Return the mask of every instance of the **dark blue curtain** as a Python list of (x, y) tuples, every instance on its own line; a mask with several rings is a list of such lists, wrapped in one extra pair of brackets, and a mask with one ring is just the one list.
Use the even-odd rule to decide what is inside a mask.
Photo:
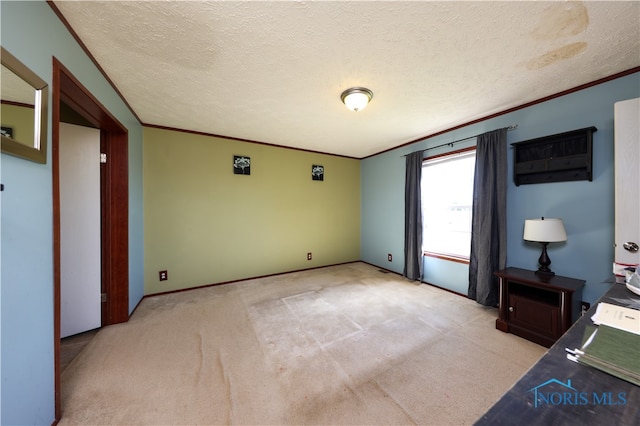
[(404, 269), (403, 275), (409, 279), (414, 280), (421, 280), (422, 276), (422, 221), (421, 198), (421, 189), (420, 185), (422, 168), (423, 155), (423, 151), (418, 151), (406, 156), (405, 197), (405, 210)]
[(506, 139), (507, 129), (503, 128), (480, 135), (477, 139), (476, 158), (473, 192), (471, 249), (469, 269), (469, 283), (468, 296), (484, 306), (497, 306), (499, 301), (498, 280), (493, 273), (504, 268), (506, 263), (506, 204), (507, 154)]

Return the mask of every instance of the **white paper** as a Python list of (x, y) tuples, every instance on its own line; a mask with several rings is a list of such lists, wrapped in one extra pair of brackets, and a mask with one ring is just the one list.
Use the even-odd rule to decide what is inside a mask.
[(596, 312), (591, 318), (594, 324), (598, 325), (602, 324), (625, 331), (640, 335), (640, 311), (633, 309), (600, 302), (597, 307)]

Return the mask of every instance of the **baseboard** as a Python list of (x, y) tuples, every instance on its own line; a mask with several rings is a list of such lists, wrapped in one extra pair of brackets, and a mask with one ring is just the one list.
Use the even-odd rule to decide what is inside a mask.
[(361, 260), (358, 262), (363, 263), (364, 263), (377, 268), (386, 272), (395, 274), (396, 275), (402, 276), (402, 274), (384, 267), (365, 261)]
[[(426, 281), (420, 279), (420, 283), (432, 286), (442, 290), (465, 298), (469, 299), (468, 295), (454, 291)], [(361, 261), (361, 262), (375, 267), (388, 272), (393, 273), (400, 276), (404, 276), (403, 275), (399, 273), (392, 270), (390, 270), (379, 265), (364, 261)]]
[(145, 294), (141, 300), (141, 302), (144, 298), (177, 293), (192, 290), (237, 283), (245, 281), (289, 274), (291, 273), (307, 271), (324, 268), (349, 264), (363, 262), (358, 260), (356, 261), (352, 261), (320, 266), (287, 271), (271, 274), (249, 277), (240, 279), (208, 284), (163, 292), (149, 294)]
[(466, 294), (460, 293), (450, 289), (443, 287), (440, 286), (426, 281), (422, 281), (423, 284), (429, 285), (448, 292), (465, 298), (470, 299), (468, 295)]

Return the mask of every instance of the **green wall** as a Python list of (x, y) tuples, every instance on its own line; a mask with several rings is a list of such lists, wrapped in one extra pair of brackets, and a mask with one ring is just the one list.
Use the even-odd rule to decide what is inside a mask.
[[(360, 260), (360, 160), (195, 134), (145, 127), (143, 155), (145, 261), (145, 294), (150, 294), (278, 273)], [(251, 175), (233, 175), (233, 155), (251, 156)], [(314, 163), (325, 167), (324, 181), (312, 181), (311, 168)], [(159, 270), (168, 270), (168, 280), (159, 282)], [(307, 252), (312, 252), (313, 260), (307, 261)]]
[(34, 146), (34, 108), (25, 107), (6, 104), (2, 104), (0, 108), (0, 116), (3, 127), (10, 127), (13, 131), (13, 139), (17, 142), (30, 146)]

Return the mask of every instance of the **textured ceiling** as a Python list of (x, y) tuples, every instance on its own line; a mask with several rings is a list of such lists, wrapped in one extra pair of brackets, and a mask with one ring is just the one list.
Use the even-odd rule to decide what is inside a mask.
[[(216, 1), (57, 1), (53, 2), (144, 124), (150, 124), (361, 158), (467, 122), (509, 109), (640, 65), (640, 2), (447, 2), (425, 1), (402, 2), (320, 1)], [(357, 113), (347, 110), (339, 99), (342, 91), (355, 85), (371, 88), (375, 97), (367, 108)]]
[(14, 72), (2, 65), (0, 75), (0, 80), (2, 83), (2, 101), (16, 102), (21, 104), (33, 106), (35, 103), (34, 88), (31, 86), (21, 78), (17, 76)]

